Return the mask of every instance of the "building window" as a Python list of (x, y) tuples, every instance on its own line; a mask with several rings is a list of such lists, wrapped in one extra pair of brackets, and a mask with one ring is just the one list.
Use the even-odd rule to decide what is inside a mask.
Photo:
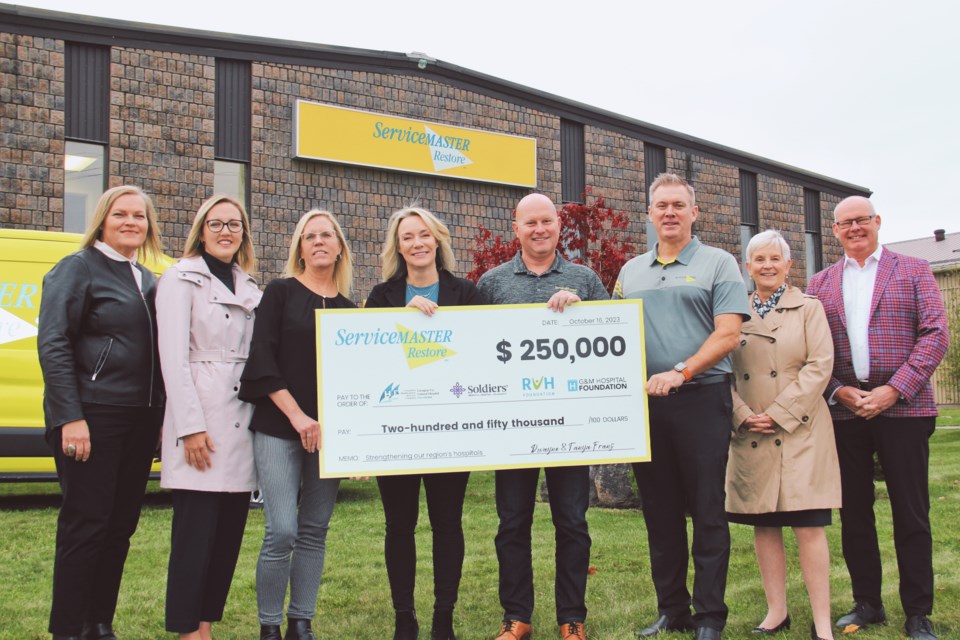
[(215, 192), (232, 196), (247, 207), (249, 187), (249, 174), (248, 167), (251, 157), (251, 74), (249, 62), (217, 58), (215, 69), (215, 165), (214, 186)]
[(804, 188), (805, 244), (806, 274), (808, 280), (823, 268), (821, 229), (821, 218), (820, 195), (818, 191)]
[(225, 194), (241, 202), (246, 209), (247, 177), (247, 167), (246, 163), (215, 160), (214, 190), (215, 194)]
[(84, 232), (93, 215), (94, 207), (104, 191), (106, 182), (106, 146), (67, 140), (65, 147), (64, 175), (65, 179), (64, 200), (64, 232)]
[(65, 93), (64, 232), (83, 232), (92, 216), (94, 207), (107, 186), (107, 144), (109, 140), (109, 91), (110, 47), (67, 42), (65, 46)]
[(582, 123), (561, 119), (560, 125), (561, 171), (562, 202), (569, 202), (584, 203), (586, 186), (585, 171), (584, 128)]
[(746, 252), (750, 239), (759, 232), (759, 215), (757, 183), (757, 174), (741, 170), (739, 173), (740, 185), (741, 220), (741, 267), (745, 283), (750, 291), (754, 290), (754, 285), (746, 269), (747, 254)]
[[(646, 183), (647, 205), (648, 211), (652, 203), (651, 202), (650, 186), (658, 175), (666, 171), (666, 160), (665, 147), (645, 142), (644, 147), (645, 183)], [(657, 240), (656, 230), (647, 216), (646, 221), (646, 236), (647, 242), (646, 251), (652, 250)]]

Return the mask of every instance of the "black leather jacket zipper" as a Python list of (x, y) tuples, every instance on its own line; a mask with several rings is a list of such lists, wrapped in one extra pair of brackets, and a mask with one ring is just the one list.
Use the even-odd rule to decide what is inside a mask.
[(91, 381), (95, 381), (100, 372), (105, 365), (111, 351), (114, 340), (113, 338), (109, 338), (107, 342), (101, 351), (91, 377)]

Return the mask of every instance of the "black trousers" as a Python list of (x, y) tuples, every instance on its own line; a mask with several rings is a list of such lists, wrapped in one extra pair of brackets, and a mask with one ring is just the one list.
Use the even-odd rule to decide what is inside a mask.
[(190, 633), (197, 630), (201, 621), (214, 622), (221, 620), (240, 550), (249, 508), (250, 492), (237, 493), (173, 490), (173, 517), (171, 535), (171, 550), (168, 568), (166, 607), (166, 631), (181, 633)]
[(90, 430), (91, 454), (87, 462), (78, 462), (61, 453), (62, 434), (59, 429), (51, 432), (50, 438), (62, 493), (62, 502), (58, 522), (49, 632), (60, 635), (80, 635), (84, 623), (112, 623), (130, 539), (138, 524), (145, 488), (163, 417), (163, 408), (120, 407), (84, 404), (83, 411)]
[(415, 534), (419, 513), (419, 500), (421, 479), (425, 488), (428, 513), (432, 529), (435, 609), (452, 611), (457, 600), (465, 549), (462, 521), (463, 505), (469, 472), (380, 476), (377, 480), (386, 518), (385, 559), (394, 608), (398, 611), (414, 610), (414, 592), (416, 572), (416, 551)]
[(869, 421), (859, 418), (835, 422), (834, 429), (841, 471), (843, 506), (840, 511), (843, 555), (851, 578), (854, 600), (881, 606), (881, 561), (874, 510), (874, 475), (873, 454), (875, 450), (884, 473), (892, 512), (895, 546), (900, 579), (899, 591), (902, 605), (906, 616), (932, 614), (934, 589), (928, 483), (929, 439), (935, 429), (935, 417), (893, 418), (879, 416)]
[(651, 560), (651, 568), (660, 613), (673, 617), (689, 614), (691, 597), (687, 587), (688, 547), (686, 512), (690, 512), (693, 525), (692, 552), (695, 570), (693, 586), (694, 625), (723, 629), (728, 612), (724, 599), (730, 549), (730, 538), (725, 509), (725, 473), (731, 430), (732, 399), (729, 385), (714, 384), (666, 397), (649, 397), (649, 411), (652, 461), (645, 463), (634, 463), (634, 470), (642, 500)]
[[(555, 598), (557, 625), (586, 620), (587, 611), (585, 600), (591, 543), (587, 519), (590, 483), (588, 466), (545, 467), (544, 473), (548, 489), (552, 521), (555, 529)], [(504, 617), (530, 623), (534, 608), (535, 596), (532, 556), (532, 529), (540, 472), (540, 468), (500, 470), (496, 472), (495, 482), (496, 504), (499, 522), (495, 543), (499, 565), (499, 594)]]

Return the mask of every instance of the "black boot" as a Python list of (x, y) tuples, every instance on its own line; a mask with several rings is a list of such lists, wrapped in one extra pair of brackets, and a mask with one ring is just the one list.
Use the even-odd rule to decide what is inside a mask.
[(435, 609), (434, 611), (431, 632), (431, 640), (456, 640), (453, 627), (453, 610), (449, 609)]
[(282, 640), (281, 631), (279, 625), (260, 625), (260, 640)]
[(407, 611), (396, 611), (395, 618), (395, 629), (394, 640), (418, 640), (419, 626), (416, 616), (415, 610)]
[(311, 629), (311, 620), (288, 618), (288, 625), (284, 640), (317, 640)]
[(111, 623), (97, 623), (89, 624), (84, 625), (83, 631), (81, 635), (82, 640), (117, 640), (113, 631)]

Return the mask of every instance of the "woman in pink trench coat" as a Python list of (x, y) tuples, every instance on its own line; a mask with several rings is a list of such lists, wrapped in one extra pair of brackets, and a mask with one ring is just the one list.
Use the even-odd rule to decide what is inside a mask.
[(832, 338), (821, 302), (784, 283), (791, 264), (789, 247), (777, 231), (767, 231), (755, 236), (747, 246), (746, 268), (758, 288), (752, 296), (752, 318), (742, 325), (740, 347), (732, 353), (734, 376), (734, 428), (727, 471), (726, 507), (730, 521), (754, 526), (756, 550), (768, 606), (767, 616), (753, 631), (758, 634), (771, 634), (791, 627), (786, 598), (783, 526), (793, 527), (798, 543), (801, 567), (810, 598), (815, 626), (811, 630), (812, 638), (832, 639), (829, 588), (829, 552), (824, 527), (831, 522), (831, 509), (841, 507), (839, 467), (830, 414), (822, 394), (832, 374), (833, 358)]
[(168, 397), (163, 427), (161, 487), (173, 489), (173, 518), (166, 604), (166, 629), (187, 640), (210, 639), (210, 624), (221, 619), (243, 536), (251, 491), (257, 487), (249, 425), (254, 407), (238, 399), (240, 379), (249, 350), (255, 314), (262, 293), (249, 273), (255, 265), (248, 218), (241, 204), (227, 196), (215, 196), (201, 205), (185, 245), (184, 258), (165, 272), (157, 288), (158, 336), (161, 365)]

